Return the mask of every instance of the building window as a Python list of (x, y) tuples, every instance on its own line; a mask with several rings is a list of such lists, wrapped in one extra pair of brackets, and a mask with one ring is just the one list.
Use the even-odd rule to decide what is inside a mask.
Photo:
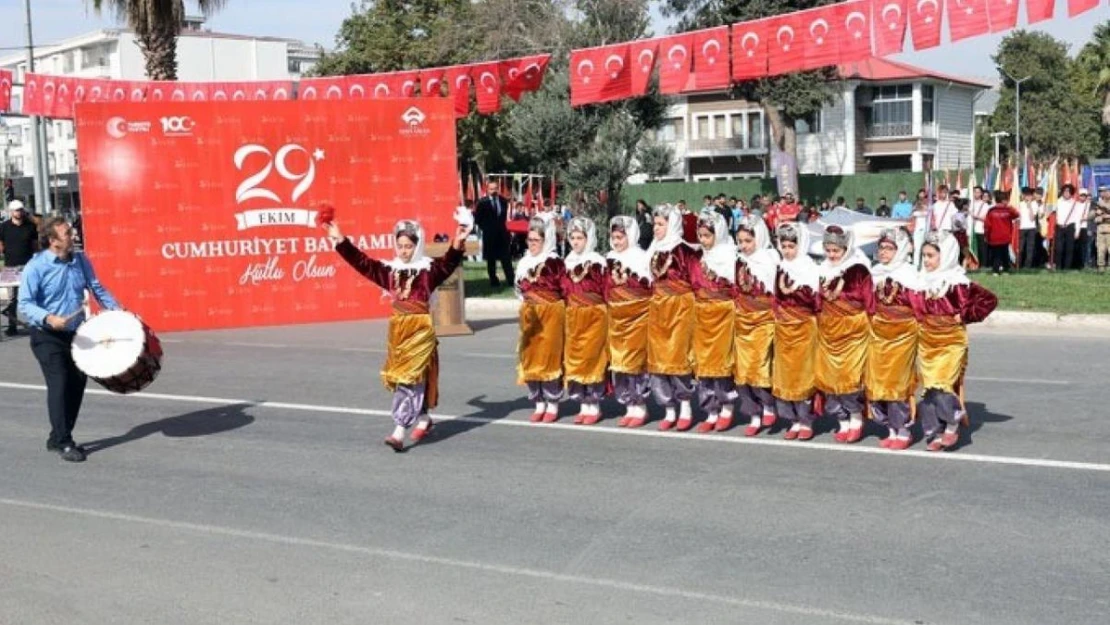
[(24, 158), (21, 156), (16, 156), (11, 159), (9, 167), (9, 175), (14, 176), (22, 176), (24, 171)]
[(709, 125), (710, 120), (708, 116), (699, 116), (695, 118), (696, 132), (696, 138), (699, 140), (704, 140), (709, 138)]
[(763, 114), (761, 110), (758, 112), (750, 112), (747, 114), (748, 126), (748, 135), (749, 141), (747, 145), (748, 149), (759, 149), (764, 147), (763, 130)]
[(21, 96), (13, 95), (11, 97), (11, 108), (12, 112), (17, 113), (21, 113)]
[(934, 85), (922, 85), (921, 89), (922, 105), (922, 122), (929, 125), (935, 121), (934, 101), (935, 93)]
[(716, 139), (723, 139), (727, 137), (727, 116), (723, 115), (718, 115), (713, 117), (713, 123)]
[(75, 67), (74, 58), (76, 51), (72, 51), (64, 54), (63, 57), (63, 72), (66, 74), (70, 74), (75, 71)]
[(70, 164), (70, 172), (77, 172), (79, 169), (78, 162), (78, 158), (76, 150), (69, 150)]
[(289, 73), (294, 75), (298, 75), (302, 72), (300, 60), (294, 59), (289, 59), (287, 68)]
[(794, 124), (795, 130), (798, 134), (806, 134), (819, 133), (823, 131), (822, 122), (822, 111), (817, 111), (801, 118), (796, 119)]
[(742, 147), (747, 147), (747, 115), (740, 113), (734, 113), (731, 117), (732, 136), (734, 145)]
[(866, 114), (867, 137), (894, 137), (911, 136), (913, 127), (912, 120), (912, 85), (887, 85), (874, 88), (872, 106)]

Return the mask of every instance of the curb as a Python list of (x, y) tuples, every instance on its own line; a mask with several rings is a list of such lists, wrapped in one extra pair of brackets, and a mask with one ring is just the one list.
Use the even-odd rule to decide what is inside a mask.
[[(1100, 315), (1084, 314), (1064, 315), (1047, 312), (1029, 312), (1000, 310), (991, 314), (981, 326), (992, 328), (1026, 328), (1091, 329), (1110, 330), (1110, 315)], [(487, 298), (467, 298), (465, 302), (466, 315), (483, 315), (496, 314), (515, 315), (519, 312), (520, 301), (514, 298), (509, 299)]]

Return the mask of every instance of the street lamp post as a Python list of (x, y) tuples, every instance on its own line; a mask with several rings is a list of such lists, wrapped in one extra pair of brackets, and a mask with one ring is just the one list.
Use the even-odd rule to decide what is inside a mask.
[(995, 147), (994, 152), (994, 163), (996, 168), (1000, 167), (1000, 139), (1009, 136), (1009, 133), (1004, 131), (1001, 131), (990, 134), (994, 139), (994, 143)]
[(1020, 79), (1016, 79), (1011, 75), (1003, 70), (1003, 73), (1015, 83), (1015, 151), (1020, 159), (1021, 151), (1020, 116), (1020, 102), (1021, 84), (1031, 78), (1031, 75)]
[[(45, 170), (47, 144), (43, 120), (38, 116), (30, 116), (34, 139), (34, 148), (33, 152), (36, 204), (35, 208), (38, 213), (44, 216), (48, 214), (49, 204), (47, 174)], [(25, 11), (27, 34), (27, 50), (28, 54), (27, 71), (33, 73), (35, 69), (35, 63), (32, 28), (30, 0), (25, 0)]]

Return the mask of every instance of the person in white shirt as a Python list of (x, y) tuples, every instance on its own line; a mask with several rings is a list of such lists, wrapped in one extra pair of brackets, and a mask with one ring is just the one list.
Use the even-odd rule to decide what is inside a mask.
[(1065, 184), (1061, 189), (1061, 197), (1058, 201), (1056, 207), (1057, 223), (1055, 241), (1055, 265), (1058, 270), (1065, 270), (1073, 268), (1075, 257), (1076, 245), (1080, 232), (1080, 224), (1086, 220), (1084, 213), (1084, 205), (1073, 198), (1075, 187), (1070, 184)]
[(984, 195), (983, 189), (980, 185), (973, 188), (969, 212), (973, 225), (972, 225), (975, 254), (981, 264), (986, 261), (987, 248), (985, 238), (985, 219), (987, 214), (991, 207), (991, 204)]
[(949, 199), (949, 189), (947, 185), (940, 185), (937, 189), (937, 198), (932, 207), (929, 226), (929, 231), (936, 231), (951, 232), (953, 229), (953, 220), (957, 212), (957, 208), (953, 202)]
[(1082, 208), (1082, 220), (1079, 226), (1079, 236), (1077, 240), (1080, 268), (1093, 268), (1092, 262), (1094, 258), (1093, 249), (1094, 238), (1093, 215), (1092, 204), (1089, 191), (1085, 188), (1080, 188), (1077, 202)]
[(1019, 220), (1020, 268), (1029, 269), (1033, 267), (1036, 251), (1038, 231), (1038, 223), (1042, 216), (1040, 205), (1033, 199), (1033, 190), (1028, 187), (1022, 187), (1022, 199), (1017, 208), (1020, 216)]

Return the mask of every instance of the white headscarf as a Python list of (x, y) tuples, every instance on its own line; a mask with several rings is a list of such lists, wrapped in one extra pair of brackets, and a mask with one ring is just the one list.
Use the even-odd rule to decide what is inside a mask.
[(809, 229), (804, 225), (798, 222), (786, 222), (778, 226), (777, 231), (779, 237), (781, 254), (781, 243), (784, 233), (792, 234), (797, 243), (797, 254), (793, 260), (787, 260), (784, 253), (779, 266), (796, 287), (808, 287), (816, 292), (820, 286), (820, 278), (818, 266), (809, 255), (810, 241)]
[(682, 236), (683, 232), (682, 214), (677, 208), (669, 207), (657, 207), (653, 212), (653, 221), (655, 217), (664, 217), (667, 221), (667, 232), (662, 240), (653, 239), (647, 252), (649, 257), (658, 252), (669, 252), (679, 245), (684, 243)]
[(555, 251), (557, 241), (555, 221), (551, 213), (540, 213), (531, 219), (529, 226), (529, 232), (541, 230), (544, 237), (543, 247), (537, 256), (527, 251), (518, 264), (515, 279), (517, 283), (521, 282), (529, 272), (549, 259), (559, 257)]
[(646, 279), (649, 283), (653, 280), (650, 268), (650, 256), (638, 244), (640, 231), (638, 222), (635, 218), (628, 216), (615, 216), (610, 222), (610, 234), (615, 226), (623, 231), (628, 242), (628, 247), (622, 252), (615, 252), (610, 244), (611, 249), (605, 257), (619, 263), (639, 279)]
[(566, 236), (569, 242), (570, 233), (581, 232), (586, 235), (586, 244), (584, 250), (580, 253), (572, 251), (565, 257), (564, 261), (568, 270), (576, 268), (580, 265), (594, 263), (605, 267), (605, 259), (596, 252), (597, 242), (597, 235), (596, 226), (593, 220), (583, 217), (574, 217), (566, 227)]
[(773, 292), (776, 273), (781, 257), (777, 251), (772, 248), (769, 231), (764, 220), (757, 216), (750, 215), (743, 218), (738, 229), (750, 232), (755, 239), (756, 249), (752, 254), (748, 255), (738, 249), (739, 258), (745, 262), (749, 272), (761, 285), (765, 291)]
[[(855, 244), (855, 234), (853, 230), (835, 224), (826, 227), (826, 235), (823, 244), (830, 238), (841, 241), (833, 244), (840, 245), (842, 241), (845, 248), (844, 256), (835, 264), (826, 257), (819, 266), (819, 272), (822, 279), (828, 281), (839, 277), (850, 268), (859, 265), (870, 271), (870, 261)], [(840, 230), (844, 234), (830, 233), (830, 228)]]
[(395, 224), (393, 231), (395, 252), (398, 248), (398, 238), (403, 235), (415, 239), (415, 249), (410, 261), (404, 262), (398, 254), (394, 259), (382, 263), (394, 270), (424, 270), (430, 268), (432, 259), (425, 255), (425, 231), (418, 222), (411, 220), (401, 220)]
[(895, 244), (896, 249), (893, 259), (888, 263), (879, 262), (876, 254), (876, 261), (871, 270), (876, 286), (883, 284), (888, 278), (894, 282), (912, 290), (922, 290), (920, 277), (912, 264), (913, 247), (911, 235), (903, 228), (899, 227), (884, 230), (881, 234), (878, 242), (880, 246), (885, 240)]
[(945, 232), (931, 233), (926, 240), (926, 245), (935, 244), (939, 249), (940, 258), (938, 267), (934, 272), (923, 269), (920, 275), (923, 285), (923, 290), (932, 297), (937, 298), (945, 296), (950, 288), (954, 286), (970, 284), (964, 269), (961, 265), (959, 259), (960, 250), (958, 241), (952, 234)]
[(702, 262), (715, 274), (731, 283), (735, 283), (735, 268), (737, 256), (737, 249), (729, 234), (728, 226), (722, 215), (713, 210), (703, 210), (698, 218), (698, 229), (707, 225), (712, 227), (715, 237), (712, 247), (707, 249), (703, 248)]

